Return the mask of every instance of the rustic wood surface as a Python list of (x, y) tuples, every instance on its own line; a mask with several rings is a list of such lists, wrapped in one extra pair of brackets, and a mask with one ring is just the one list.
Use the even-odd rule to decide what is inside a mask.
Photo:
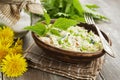
[[(119, 3), (120, 5), (120, 0), (81, 0), (81, 2), (86, 3), (94, 3), (100, 6), (100, 12), (107, 16), (109, 19), (110, 17), (110, 22), (106, 23), (102, 23), (98, 24), (101, 29), (107, 33), (109, 33), (109, 35), (111, 39), (113, 44), (113, 48), (116, 54), (116, 58), (114, 58), (114, 59), (108, 56), (106, 57), (105, 64), (104, 63), (103, 68), (101, 72), (100, 71), (100, 75), (98, 75), (97, 80), (120, 80), (120, 75), (119, 77), (120, 71), (120, 64), (119, 66), (120, 60), (120, 55), (119, 53), (120, 49), (119, 51), (120, 45), (120, 38), (119, 34), (120, 36), (119, 30), (120, 32), (120, 21), (119, 23), (120, 19), (120, 8)], [(68, 79), (67, 78), (55, 75), (40, 71), (36, 69), (29, 68), (29, 70), (21, 77), (16, 80), (70, 80)], [(30, 34), (28, 34), (27, 37), (24, 38), (25, 42), (26, 42), (27, 39), (26, 48), (28, 45), (28, 43), (31, 44), (31, 40), (32, 41), (30, 37), (29, 38)], [(2, 80), (9, 80), (4, 77), (4, 79)]]

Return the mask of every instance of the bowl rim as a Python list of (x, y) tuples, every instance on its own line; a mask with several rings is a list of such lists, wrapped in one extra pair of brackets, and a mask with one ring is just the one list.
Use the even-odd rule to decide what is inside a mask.
[[(105, 54), (105, 53), (104, 49), (99, 50), (95, 52), (83, 52), (68, 50), (56, 47), (46, 43), (39, 39), (39, 37), (36, 33), (32, 32), (32, 36), (35, 40), (36, 43), (36, 39), (40, 44), (40, 45), (44, 45), (44, 48), (50, 48), (48, 49), (53, 51), (54, 50), (56, 52), (58, 52), (64, 55), (72, 56), (77, 57), (82, 57), (86, 58), (98, 56)], [(108, 39), (109, 44), (111, 44), (111, 42), (108, 36), (102, 31), (101, 30), (102, 34), (104, 34)], [(87, 24), (89, 26), (93, 26), (94, 28), (94, 25), (92, 24), (82, 23), (78, 23), (81, 24)]]

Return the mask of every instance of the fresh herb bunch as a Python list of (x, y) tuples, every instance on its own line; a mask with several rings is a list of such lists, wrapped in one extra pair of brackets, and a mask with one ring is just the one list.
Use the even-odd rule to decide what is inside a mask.
[(90, 13), (92, 17), (96, 20), (108, 20), (108, 18), (107, 18), (101, 14), (97, 12), (97, 10), (99, 7), (97, 5), (93, 4), (89, 4), (85, 5), (81, 4), (79, 0), (41, 0), (42, 4), (47, 11), (51, 18), (55, 18), (62, 17), (68, 18), (82, 22), (85, 22), (84, 14), (86, 13)]
[(73, 26), (77, 24), (78, 22), (78, 21), (70, 19), (64, 18), (60, 18), (56, 19), (56, 21), (52, 24), (50, 24), (50, 20), (51, 20), (50, 16), (46, 13), (44, 13), (45, 23), (39, 22), (38, 21), (35, 25), (26, 27), (25, 29), (28, 30), (35, 32), (37, 35), (42, 36), (46, 36), (47, 33), (50, 32), (55, 35), (60, 36), (59, 31), (57, 29), (63, 30), (67, 30), (70, 26)]

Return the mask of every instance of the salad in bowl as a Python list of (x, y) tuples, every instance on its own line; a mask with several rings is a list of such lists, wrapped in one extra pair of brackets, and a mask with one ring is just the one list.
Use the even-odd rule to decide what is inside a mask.
[(39, 39), (44, 42), (52, 46), (54, 46), (58, 48), (60, 48), (66, 50), (74, 51), (83, 52), (89, 52), (89, 53), (98, 51), (102, 49), (103, 48), (99, 37), (97, 37), (99, 36), (95, 34), (92, 30), (88, 32), (89, 31), (84, 28), (85, 27), (80, 26), (82, 27), (75, 25), (77, 26), (70, 26), (67, 30), (63, 30), (55, 28), (52, 28), (55, 30), (59, 32), (60, 33), (56, 35), (51, 32), (51, 31), (46, 34), (46, 36), (39, 36)]

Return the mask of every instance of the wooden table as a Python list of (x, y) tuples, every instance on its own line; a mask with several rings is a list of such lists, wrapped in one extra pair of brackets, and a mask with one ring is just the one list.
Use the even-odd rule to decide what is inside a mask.
[[(120, 5), (120, 0), (81, 0), (81, 2), (86, 3), (94, 3), (100, 6), (100, 10), (99, 11), (109, 18), (110, 18), (110, 22), (106, 23), (101, 23), (97, 25), (101, 28), (101, 29), (107, 33), (109, 33), (109, 35), (112, 41), (113, 45), (112, 45), (114, 50), (116, 53), (116, 58), (114, 58), (114, 59), (108, 56), (106, 57), (105, 64), (104, 63), (103, 68), (100, 75), (98, 75), (97, 80), (120, 80), (120, 75), (119, 77), (120, 71), (120, 53), (119, 55), (120, 47), (120, 35), (119, 37), (120, 33), (120, 8), (119, 3)], [(51, 74), (49, 73), (43, 72), (39, 70), (31, 68), (29, 68), (29, 69), (24, 75), (17, 79), (18, 80), (70, 80), (68, 79), (67, 78), (56, 75)], [(27, 40), (28, 43), (27, 44), (29, 43), (30, 45), (30, 42), (33, 40), (30, 38), (30, 34), (29, 34), (24, 38), (25, 42)], [(3, 77), (3, 80), (9, 80), (7, 79)], [(27, 45), (25, 45), (27, 46), (29, 45)]]

